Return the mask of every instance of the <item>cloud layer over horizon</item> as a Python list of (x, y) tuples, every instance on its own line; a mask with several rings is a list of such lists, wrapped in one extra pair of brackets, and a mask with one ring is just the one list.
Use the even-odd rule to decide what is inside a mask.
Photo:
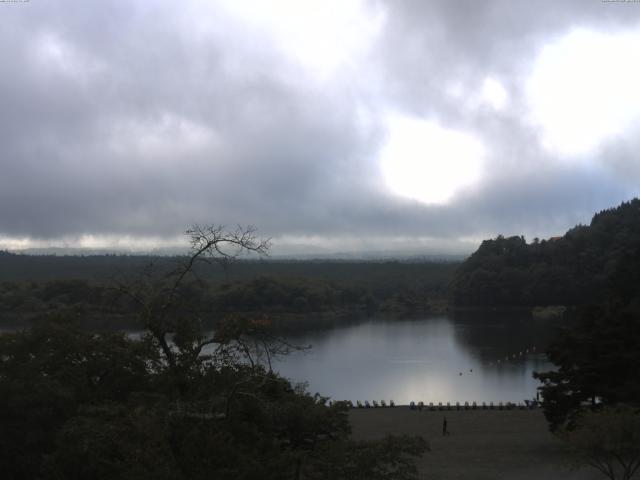
[(272, 239), (277, 251), (466, 251), (480, 239), (501, 234), (545, 237), (560, 234), (575, 224), (589, 221), (593, 213), (640, 194), (640, 3), (591, 1), (435, 0), (363, 0), (239, 2), (233, 1), (35, 1), (0, 4), (0, 38), (6, 47), (0, 60), (0, 249), (48, 245), (143, 248), (181, 243), (181, 233), (193, 223), (252, 224)]

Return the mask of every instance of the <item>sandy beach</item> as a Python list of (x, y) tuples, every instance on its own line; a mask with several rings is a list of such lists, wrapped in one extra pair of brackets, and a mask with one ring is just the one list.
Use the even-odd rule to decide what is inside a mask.
[[(421, 435), (429, 442), (431, 449), (419, 460), (420, 478), (435, 480), (497, 480), (502, 479), (525, 480), (594, 480), (604, 478), (596, 471), (591, 469), (571, 470), (562, 443), (549, 432), (541, 410), (477, 410), (445, 411), (411, 410), (405, 406), (393, 408), (351, 409), (350, 416), (354, 439), (371, 439), (393, 434)], [(442, 436), (442, 423), (446, 415), (450, 436)]]

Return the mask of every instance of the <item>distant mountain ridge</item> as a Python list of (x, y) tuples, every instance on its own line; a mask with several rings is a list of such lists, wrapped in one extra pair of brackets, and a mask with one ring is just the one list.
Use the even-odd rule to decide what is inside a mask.
[(635, 198), (616, 207), (595, 213), (589, 226), (579, 225), (567, 231), (565, 236), (527, 243), (522, 236), (502, 237), (483, 241), (479, 248), (459, 267), (451, 284), (452, 303), (456, 306), (478, 306), (482, 307), (509, 306), (580, 305), (601, 301), (613, 292), (627, 301), (640, 295), (640, 244), (640, 199)]

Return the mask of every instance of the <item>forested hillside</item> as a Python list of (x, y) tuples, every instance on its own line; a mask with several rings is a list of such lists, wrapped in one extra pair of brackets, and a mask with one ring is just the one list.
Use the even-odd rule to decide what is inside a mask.
[(579, 225), (566, 232), (565, 236), (527, 243), (523, 237), (502, 237), (483, 241), (478, 250), (460, 266), (451, 285), (451, 295), (455, 306), (514, 306), (579, 305), (601, 302), (612, 289), (629, 299), (637, 296), (640, 283), (640, 200), (636, 198), (617, 207), (605, 210), (595, 214), (589, 226)]

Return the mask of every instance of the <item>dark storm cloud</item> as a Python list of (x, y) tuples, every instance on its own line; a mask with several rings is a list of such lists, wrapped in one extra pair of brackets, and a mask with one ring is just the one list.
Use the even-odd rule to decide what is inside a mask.
[[(460, 1), (372, 2), (369, 8), (382, 8), (386, 19), (370, 53), (352, 70), (322, 82), (270, 44), (267, 37), (218, 8), (200, 2), (40, 2), (0, 7), (0, 39), (6, 47), (0, 60), (0, 236), (53, 240), (84, 235), (176, 236), (193, 222), (252, 223), (268, 235), (303, 239), (362, 238), (366, 245), (384, 247), (398, 237), (441, 239), (475, 238), (500, 233), (555, 234), (588, 217), (594, 210), (614, 204), (637, 192), (629, 176), (640, 176), (631, 145), (605, 147), (608, 160), (594, 170), (591, 163), (561, 163), (541, 148), (538, 132), (523, 120), (522, 80), (540, 46), (579, 25), (613, 31), (638, 24), (640, 10), (588, 2), (518, 2), (499, 0), (479, 3)], [(390, 194), (380, 173), (377, 153), (385, 138), (385, 115), (389, 110), (437, 120), (447, 127), (474, 131), (489, 147), (482, 182), (461, 192), (447, 205), (427, 205)], [(464, 90), (478, 90), (486, 77), (496, 77), (510, 92), (510, 104), (504, 111), (496, 111), (447, 94), (447, 88), (457, 83)]]

